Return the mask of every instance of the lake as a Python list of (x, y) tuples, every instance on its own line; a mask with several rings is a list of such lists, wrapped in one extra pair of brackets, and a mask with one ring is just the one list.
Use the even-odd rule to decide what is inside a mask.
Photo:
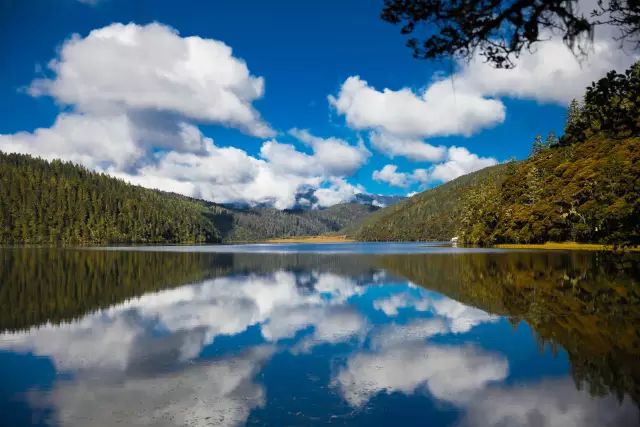
[(640, 424), (640, 268), (638, 255), (569, 251), (526, 251), (453, 248), (443, 244), (369, 244), (124, 247), (84, 249), (0, 248), (0, 425), (109, 426), (307, 425), (558, 426), (630, 426)]

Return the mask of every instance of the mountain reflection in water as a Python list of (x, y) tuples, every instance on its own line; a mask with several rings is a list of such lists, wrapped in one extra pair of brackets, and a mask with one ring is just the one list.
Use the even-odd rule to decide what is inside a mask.
[(575, 252), (489, 252), (388, 254), (380, 253), (231, 253), (32, 249), (0, 249), (0, 388), (0, 425), (244, 425), (375, 424), (438, 425), (624, 426), (638, 424), (640, 396), (640, 298), (638, 256)]

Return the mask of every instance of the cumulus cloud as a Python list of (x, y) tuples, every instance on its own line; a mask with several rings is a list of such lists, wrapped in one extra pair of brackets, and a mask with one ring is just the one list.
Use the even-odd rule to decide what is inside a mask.
[(313, 154), (311, 155), (300, 152), (292, 145), (279, 143), (274, 140), (265, 142), (261, 149), (261, 156), (280, 171), (305, 176), (347, 176), (352, 174), (364, 164), (371, 154), (361, 142), (356, 147), (341, 139), (335, 138), (322, 138), (311, 135), (307, 130), (291, 129), (290, 134), (311, 147)]
[(469, 135), (482, 128), (492, 126), (503, 121), (505, 116), (504, 107), (499, 101), (482, 97), (479, 93), (455, 91), (450, 82), (446, 80), (436, 81), (419, 94), (408, 88), (396, 90), (386, 88), (380, 91), (372, 87), (358, 76), (353, 76), (346, 79), (341, 87), (337, 96), (329, 96), (329, 102), (339, 113), (344, 115), (348, 124), (355, 129), (372, 129), (382, 131), (392, 135), (420, 137), (439, 136), (458, 134)]
[[(329, 95), (328, 100), (337, 113), (344, 116), (347, 124), (354, 129), (371, 131), (369, 140), (375, 149), (390, 157), (403, 156), (416, 161), (438, 162), (445, 156), (443, 147), (436, 147), (425, 142), (423, 138), (454, 135), (468, 136), (503, 122), (505, 118), (505, 107), (500, 98), (506, 97), (533, 100), (544, 103), (553, 103), (565, 106), (574, 98), (580, 97), (591, 81), (598, 79), (611, 69), (624, 70), (640, 58), (637, 54), (629, 54), (620, 48), (611, 27), (601, 26), (596, 29), (587, 58), (577, 58), (557, 34), (543, 33), (540, 38), (549, 40), (537, 45), (534, 52), (525, 51), (516, 62), (516, 69), (495, 69), (479, 56), (468, 62), (458, 62), (457, 71), (448, 76), (438, 74), (420, 90), (408, 88), (393, 89), (389, 88), (377, 89), (359, 76), (347, 77), (336, 95)], [(444, 182), (460, 174), (456, 170), (468, 172), (468, 169), (453, 162), (438, 168), (434, 176)], [(587, 13), (593, 8), (580, 1), (580, 5)]]
[(326, 174), (342, 176), (349, 175), (361, 167), (371, 154), (360, 140), (357, 146), (352, 146), (342, 139), (334, 138), (321, 138), (311, 135), (307, 130), (291, 129), (290, 134), (311, 147), (312, 147), (316, 161), (325, 169)]
[(438, 335), (444, 335), (450, 331), (446, 321), (437, 317), (432, 318), (417, 318), (404, 325), (392, 324), (386, 325), (375, 332), (371, 339), (371, 348), (376, 349), (391, 348), (397, 345), (403, 345), (408, 342), (413, 341), (420, 341)]
[[(395, 135), (407, 135), (424, 137), (455, 134), (470, 135), (485, 127), (497, 124), (504, 120), (504, 106), (496, 97), (508, 97), (567, 105), (570, 100), (582, 95), (586, 86), (612, 69), (623, 71), (639, 59), (640, 55), (620, 49), (619, 42), (614, 39), (615, 29), (609, 26), (600, 26), (595, 29), (593, 42), (589, 44), (588, 55), (580, 59), (568, 48), (559, 35), (547, 32), (540, 36), (547, 41), (537, 44), (534, 51), (524, 51), (516, 61), (514, 69), (496, 69), (479, 56), (468, 62), (459, 62), (458, 71), (450, 76), (437, 78), (419, 93), (406, 88), (395, 91), (390, 89), (376, 90), (358, 76), (349, 77), (343, 84), (337, 96), (329, 96), (329, 101), (339, 113), (345, 115), (348, 124), (358, 129), (380, 129)], [(588, 13), (593, 7), (580, 2), (583, 9)]]
[[(338, 113), (344, 115), (349, 126), (359, 130), (370, 130), (369, 138), (373, 147), (377, 150), (391, 158), (402, 156), (414, 161), (423, 161), (433, 163), (448, 159), (450, 167), (471, 171), (474, 167), (468, 163), (459, 166), (460, 161), (453, 158), (457, 153), (440, 146), (434, 146), (425, 142), (424, 138), (436, 136), (462, 135), (469, 136), (481, 130), (503, 122), (505, 118), (505, 108), (501, 101), (489, 98), (472, 85), (464, 85), (455, 89), (451, 79), (436, 80), (419, 94), (408, 88), (396, 91), (386, 88), (379, 92), (358, 76), (351, 76), (344, 82), (337, 96), (329, 95), (329, 101)], [(399, 187), (406, 187), (415, 182), (423, 182), (429, 180), (426, 172), (420, 169), (414, 177), (394, 173), (391, 167), (377, 173), (377, 179)], [(446, 175), (440, 172), (433, 178), (440, 181), (447, 181), (453, 178), (441, 179)]]
[(375, 170), (372, 174), (372, 178), (377, 181), (386, 183), (393, 186), (400, 187), (407, 187), (412, 184), (413, 178), (410, 174), (398, 172), (397, 170), (397, 166), (392, 164), (386, 164), (383, 168), (379, 170)]
[(501, 356), (487, 352), (471, 345), (449, 346), (430, 344), (427, 340), (434, 336), (452, 333), (456, 334), (466, 332), (480, 323), (496, 321), (497, 317), (433, 293), (415, 293), (403, 292), (375, 300), (373, 306), (389, 316), (398, 316), (398, 309), (410, 307), (422, 312), (429, 311), (434, 315), (428, 318), (416, 318), (405, 324), (388, 324), (373, 331), (370, 338), (370, 349), (353, 354), (332, 379), (332, 383), (352, 406), (360, 407), (379, 392), (389, 393), (398, 392), (411, 394), (427, 390), (437, 398), (461, 405), (491, 383), (506, 378), (508, 371), (507, 361)]
[(373, 147), (391, 158), (398, 156), (402, 156), (415, 161), (437, 162), (443, 159), (446, 153), (446, 148), (442, 146), (434, 146), (429, 144), (418, 138), (404, 137), (400, 137), (380, 132), (370, 132), (369, 139)]
[(491, 157), (482, 157), (470, 152), (466, 148), (452, 146), (447, 149), (446, 161), (433, 165), (427, 169), (422, 168), (418, 168), (409, 173), (405, 172), (399, 172), (397, 165), (389, 164), (385, 165), (381, 170), (375, 170), (372, 174), (372, 178), (377, 181), (386, 183), (392, 186), (404, 188), (408, 187), (414, 184), (418, 184), (423, 187), (434, 182), (447, 182), (463, 175), (497, 164), (497, 160)]
[(495, 427), (509, 425), (515, 425), (529, 427), (550, 427), (555, 426), (582, 427), (634, 425), (638, 419), (637, 409), (628, 398), (620, 404), (613, 395), (598, 397), (590, 396), (588, 390), (577, 390), (570, 377), (561, 379), (547, 380), (532, 384), (521, 384), (516, 386), (492, 388), (476, 396), (465, 405), (466, 412), (460, 424), (464, 427), (479, 426)]
[(331, 383), (338, 389), (345, 400), (355, 407), (360, 407), (376, 394), (382, 392), (388, 393), (399, 392), (411, 394), (421, 391), (428, 391), (437, 398), (451, 402), (463, 401), (480, 390), (484, 389), (489, 383), (505, 379), (509, 369), (506, 360), (494, 354), (488, 353), (471, 345), (454, 347), (426, 344), (418, 340), (409, 340), (402, 343), (396, 343), (392, 346), (384, 347), (378, 351), (356, 353), (348, 359), (346, 366), (339, 370)]
[(491, 315), (477, 308), (463, 304), (446, 297), (442, 297), (431, 301), (432, 310), (436, 314), (448, 320), (450, 330), (454, 333), (463, 333), (467, 332), (479, 324), (496, 322), (499, 318), (497, 316)]
[(255, 382), (254, 378), (274, 351), (269, 346), (253, 348), (237, 356), (224, 358), (190, 366), (177, 372), (162, 373), (147, 377), (130, 377), (120, 381), (102, 381), (98, 383), (87, 379), (58, 383), (46, 397), (40, 398), (40, 392), (32, 393), (34, 406), (44, 403), (52, 405), (57, 409), (58, 422), (65, 426), (83, 426), (88, 424), (106, 426), (127, 425), (204, 426), (213, 424), (223, 426), (236, 426), (244, 423), (253, 408), (264, 405), (266, 393), (263, 386)]
[(299, 129), (290, 133), (309, 148), (308, 153), (273, 139), (263, 142), (258, 158), (238, 148), (221, 146), (201, 133), (198, 124), (214, 124), (233, 128), (257, 137), (272, 137), (275, 133), (254, 108), (252, 103), (264, 95), (264, 79), (251, 74), (245, 62), (234, 56), (230, 47), (217, 40), (181, 36), (172, 28), (155, 23), (148, 25), (114, 24), (92, 31), (85, 37), (74, 35), (62, 45), (58, 57), (50, 62), (51, 77), (38, 79), (31, 84), (28, 92), (34, 96), (52, 96), (58, 103), (72, 107), (67, 112), (61, 113), (51, 127), (8, 135), (0, 135), (0, 150), (31, 154), (48, 159), (63, 158), (142, 186), (180, 193), (222, 203), (265, 204), (283, 209), (295, 206), (297, 194), (303, 189), (320, 189), (317, 207), (347, 201), (363, 189), (345, 181), (366, 162), (370, 154), (361, 142), (355, 146), (339, 138), (319, 138)]
[(57, 58), (50, 62), (49, 67), (55, 74), (54, 79), (36, 79), (29, 88), (32, 95), (49, 95), (66, 104), (74, 106), (81, 111), (102, 113), (117, 110), (153, 110), (173, 113), (196, 120), (233, 126), (255, 136), (271, 136), (273, 132), (252, 106), (252, 102), (264, 95), (264, 79), (251, 75), (245, 62), (233, 56), (232, 49), (222, 42), (195, 36), (181, 37), (173, 28), (155, 23), (143, 26), (117, 23), (92, 31), (85, 38), (75, 35), (64, 43)]
[[(471, 344), (451, 346), (438, 344), (430, 344), (426, 339), (451, 332), (451, 325), (442, 317), (416, 319), (405, 325), (388, 324), (372, 334), (370, 349), (354, 353), (348, 359), (345, 365), (336, 371), (332, 379), (332, 384), (352, 407), (361, 408), (377, 394), (398, 392), (408, 395), (427, 392), (437, 399), (455, 405), (463, 414), (459, 424), (463, 426), (502, 426), (507, 425), (530, 426), (601, 426), (632, 425), (637, 419), (637, 409), (627, 397), (620, 404), (614, 396), (592, 397), (587, 390), (578, 390), (571, 378), (548, 379), (537, 382), (508, 385), (501, 384), (509, 374), (508, 360), (501, 355), (489, 352)], [(459, 310), (444, 310), (449, 313)]]
[(91, 168), (100, 168), (106, 166), (111, 166), (120, 169), (124, 169), (130, 166), (133, 159), (139, 158), (143, 154), (143, 150), (139, 147), (135, 140), (135, 129), (129, 118), (124, 114), (95, 117), (83, 114), (71, 114), (63, 113), (58, 116), (52, 127), (36, 129), (33, 133), (21, 132), (11, 135), (0, 135), (0, 149), (6, 152), (12, 152), (36, 155), (48, 159), (61, 158), (82, 164)]
[(417, 311), (422, 312), (428, 311), (439, 318), (441, 322), (446, 322), (446, 332), (455, 333), (463, 333), (467, 332), (477, 325), (484, 323), (489, 323), (497, 321), (499, 317), (490, 314), (477, 308), (460, 303), (452, 299), (442, 296), (437, 296), (429, 294), (417, 296), (403, 292), (379, 299), (375, 300), (373, 305), (375, 309), (383, 311), (388, 316), (393, 317), (398, 315), (400, 309), (407, 308), (412, 308)]
[(403, 308), (415, 306), (416, 298), (413, 297), (404, 293), (400, 293), (398, 294), (394, 294), (388, 297), (380, 299), (374, 300), (373, 306), (375, 309), (383, 311), (387, 316), (394, 316), (398, 315), (399, 310)]
[(353, 185), (342, 178), (330, 178), (328, 181), (329, 185), (315, 190), (314, 195), (317, 199), (316, 206), (321, 207), (328, 207), (340, 203), (349, 202), (353, 200), (357, 194), (362, 194), (366, 193), (365, 189), (361, 184)]
[[(293, 336), (296, 332), (309, 326), (314, 326), (315, 330), (305, 345), (307, 349), (321, 342), (336, 342), (366, 332), (366, 320), (355, 310), (341, 307), (347, 299), (362, 292), (362, 288), (349, 278), (327, 273), (315, 273), (312, 278), (312, 292), (299, 286), (299, 277), (292, 272), (280, 271), (271, 274), (222, 277), (142, 296), (86, 316), (70, 324), (55, 325), (49, 324), (18, 332), (0, 333), (0, 348), (50, 357), (60, 371), (107, 371), (112, 375), (131, 370), (131, 365), (136, 359), (147, 360), (161, 347), (179, 361), (188, 361), (198, 356), (202, 348), (221, 336), (238, 334), (253, 325), (260, 325), (264, 338), (271, 341)], [(152, 345), (148, 338), (158, 331), (168, 332), (159, 341)]]
[(446, 182), (466, 174), (497, 164), (497, 160), (491, 157), (481, 157), (471, 152), (467, 149), (463, 147), (457, 147), (453, 146), (448, 148), (447, 155), (447, 159), (445, 162), (435, 165), (429, 173), (429, 180)]
[(548, 33), (541, 36), (550, 40), (536, 45), (536, 49), (531, 52), (525, 51), (516, 62), (516, 69), (495, 69), (478, 57), (467, 64), (461, 65), (461, 70), (453, 76), (456, 87), (463, 91), (474, 89), (487, 96), (496, 96), (535, 100), (540, 102), (553, 103), (565, 106), (574, 98), (581, 97), (585, 89), (591, 82), (600, 78), (613, 69), (622, 72), (640, 58), (637, 54), (630, 54), (621, 49), (614, 39), (610, 28), (598, 27), (595, 31), (594, 38), (586, 58), (577, 58), (560, 38)]

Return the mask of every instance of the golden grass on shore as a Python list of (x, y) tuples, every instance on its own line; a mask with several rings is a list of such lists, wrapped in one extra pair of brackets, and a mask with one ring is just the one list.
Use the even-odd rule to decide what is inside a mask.
[(284, 238), (278, 238), (270, 239), (263, 241), (266, 243), (342, 243), (353, 242), (354, 240), (350, 239), (345, 235), (321, 235), (317, 236), (300, 236)]
[[(616, 249), (611, 245), (588, 243), (566, 242), (547, 242), (543, 244), (499, 244), (494, 246), (498, 248), (513, 249), (534, 249), (557, 250), (577, 250), (598, 251), (607, 250), (612, 251)], [(627, 247), (623, 248), (618, 248), (619, 250), (632, 251), (640, 251), (640, 247)]]

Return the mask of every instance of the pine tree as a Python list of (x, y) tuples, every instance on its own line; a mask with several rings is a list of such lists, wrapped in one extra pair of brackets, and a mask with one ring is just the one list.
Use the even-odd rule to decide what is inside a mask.
[(533, 144), (532, 145), (531, 155), (534, 156), (542, 152), (545, 148), (545, 144), (541, 135), (537, 135), (534, 140)]

